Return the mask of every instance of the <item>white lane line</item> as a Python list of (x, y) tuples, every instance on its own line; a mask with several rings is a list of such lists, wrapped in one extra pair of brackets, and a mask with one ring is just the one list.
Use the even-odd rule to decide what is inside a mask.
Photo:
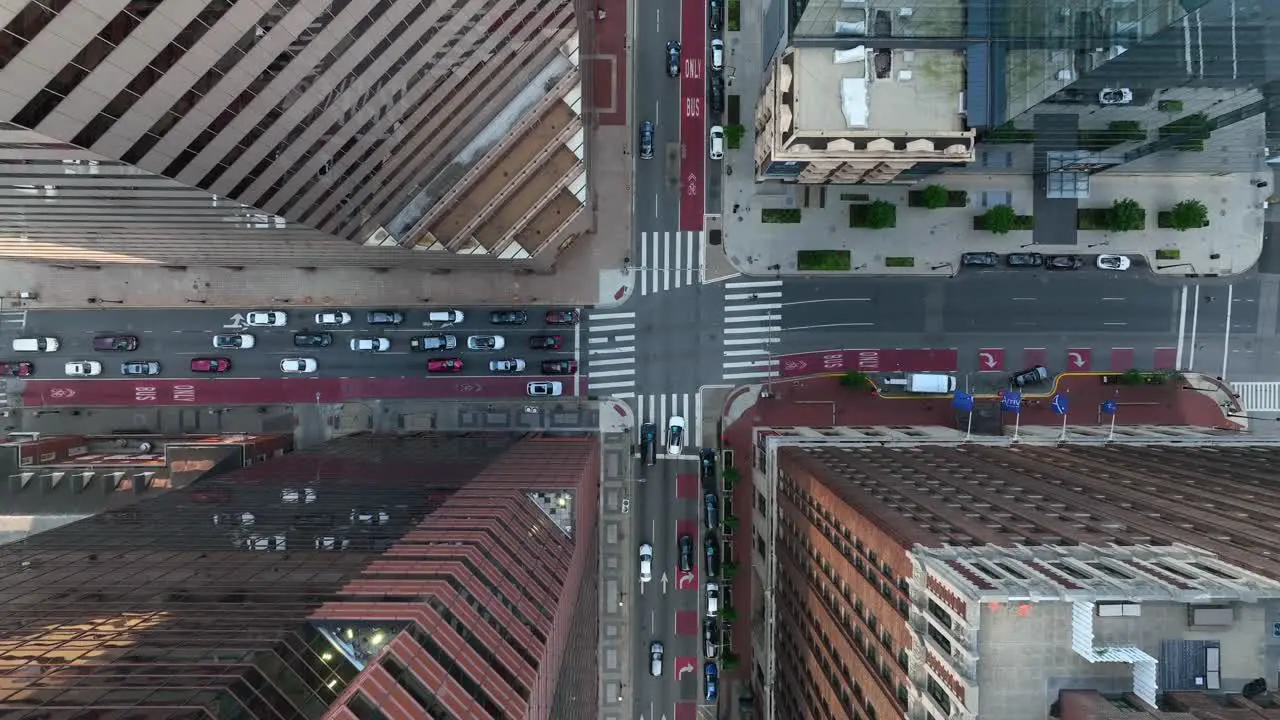
[(1175, 368), (1179, 370), (1186, 369), (1183, 363), (1184, 343), (1185, 337), (1188, 293), (1188, 288), (1185, 284), (1181, 290), (1181, 295), (1179, 321), (1178, 336), (1176, 352), (1176, 361)]
[(588, 320), (601, 320), (624, 319), (635, 318), (635, 312), (618, 312), (616, 313), (592, 313), (588, 315)]
[(768, 350), (764, 348), (751, 348), (753, 349), (737, 350), (729, 350), (724, 352), (723, 355), (727, 357), (749, 356), (750, 355), (767, 354)]
[(636, 328), (635, 323), (630, 324), (622, 324), (598, 326), (588, 326), (588, 332), (592, 333), (607, 332), (618, 330), (631, 330)]
[(627, 347), (605, 348), (589, 348), (588, 355), (592, 356), (608, 354), (617, 354), (634, 352), (635, 348), (634, 346), (625, 346)]
[(778, 310), (782, 308), (782, 304), (753, 304), (751, 305), (739, 305), (725, 306), (725, 312), (739, 312), (757, 310)]
[(1188, 355), (1187, 369), (1193, 369), (1195, 356), (1197, 331), (1198, 329), (1198, 315), (1200, 294), (1199, 294), (1198, 284), (1193, 286), (1192, 291), (1194, 294), (1192, 319), (1192, 323)]
[(729, 373), (722, 375), (723, 379), (743, 379), (769, 377), (779, 377), (779, 371), (771, 371), (767, 372), (761, 371), (759, 372)]
[(631, 364), (635, 363), (635, 358), (611, 358), (609, 359), (596, 359), (590, 360), (589, 365), (592, 368), (603, 366), (611, 366)]
[(858, 327), (873, 326), (875, 323), (863, 322), (849, 322), (847, 323), (841, 323), (825, 324), (805, 326), (798, 326), (790, 328), (790, 330), (803, 330), (836, 327)]
[(726, 328), (722, 331), (726, 334), (742, 334), (766, 332), (781, 332), (782, 328), (779, 326), (772, 326), (770, 327)]
[(595, 378), (614, 377), (621, 377), (635, 375), (635, 368), (630, 369), (622, 370), (613, 370), (596, 372), (592, 371), (587, 373), (588, 381)]
[(1109, 326), (1124, 326), (1128, 324), (1125, 322), (1104, 322), (1104, 325)]
[(726, 283), (725, 288), (743, 288), (766, 287), (780, 287), (783, 283), (779, 280), (773, 280), (771, 281), (758, 281), (740, 282)]
[(1228, 285), (1227, 309), (1224, 336), (1224, 348), (1221, 373), (1219, 377), (1225, 379), (1227, 376), (1228, 359), (1230, 350), (1230, 334), (1233, 300), (1233, 285)]
[(600, 389), (635, 387), (634, 381), (625, 381), (623, 382), (595, 383), (588, 382), (587, 388), (591, 390)]
[(722, 364), (722, 368), (757, 367), (773, 367), (778, 365), (778, 360), (765, 359), (767, 360), (760, 360), (740, 362), (726, 362)]
[(1013, 297), (1012, 300), (1017, 301), (1034, 301), (1037, 299), (1034, 297)]
[(761, 292), (757, 293), (749, 293), (725, 294), (725, 301), (742, 300), (754, 300), (761, 299), (778, 298), (782, 297), (782, 292)]
[(744, 323), (751, 322), (778, 321), (782, 319), (781, 315), (769, 314), (763, 315), (741, 316), (729, 316), (725, 318), (725, 323)]
[(786, 305), (797, 305), (832, 302), (870, 302), (872, 298), (857, 297), (859, 298), (832, 298), (808, 300), (794, 301), (786, 303)]
[(782, 341), (778, 338), (770, 337), (764, 337), (766, 338), (726, 339), (722, 343), (727, 346), (740, 345), (757, 345), (761, 344), (778, 343)]
[(1126, 298), (1118, 297), (1104, 297), (1100, 299), (1103, 301), (1124, 301)]

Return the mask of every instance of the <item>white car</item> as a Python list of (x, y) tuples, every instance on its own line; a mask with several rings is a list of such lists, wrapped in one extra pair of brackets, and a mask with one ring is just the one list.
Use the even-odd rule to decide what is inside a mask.
[(563, 392), (563, 386), (561, 382), (555, 381), (537, 381), (528, 383), (527, 392), (529, 396), (539, 397), (544, 396), (561, 396)]
[(705, 587), (706, 603), (706, 616), (713, 618), (718, 615), (719, 605), (719, 587), (717, 583), (712, 582), (708, 582)]
[(710, 127), (709, 136), (708, 153), (711, 160), (722, 160), (724, 156), (725, 138), (725, 132), (723, 127), (719, 125)]
[(1133, 92), (1131, 88), (1104, 88), (1099, 93), (1099, 104), (1104, 105), (1120, 105), (1132, 103), (1134, 98)]
[(65, 363), (64, 370), (66, 375), (75, 377), (82, 376), (96, 376), (101, 374), (102, 370), (102, 364), (98, 361), (73, 361)]
[(655, 677), (661, 677), (663, 672), (663, 667), (664, 645), (659, 641), (652, 641), (650, 649), (651, 671), (651, 675)]
[(389, 522), (389, 514), (384, 510), (379, 509), (375, 510), (371, 510), (353, 509), (350, 514), (350, 522), (371, 525), (383, 525)]
[(331, 327), (348, 325), (352, 319), (350, 314), (342, 311), (327, 311), (315, 313), (315, 323), (318, 325)]
[(491, 372), (515, 373), (522, 372), (526, 369), (526, 363), (523, 359), (511, 358), (512, 359), (492, 360), (489, 363), (489, 368)]
[(300, 502), (309, 504), (316, 501), (317, 495), (314, 489), (309, 487), (300, 489), (294, 488), (285, 488), (281, 490), (281, 502), (295, 504)]
[(1128, 270), (1131, 266), (1131, 261), (1127, 256), (1119, 255), (1100, 255), (1097, 259), (1097, 267), (1104, 270), (1123, 271)]
[(467, 346), (469, 350), (486, 351), (502, 350), (505, 346), (505, 340), (502, 336), (492, 335), (474, 335), (467, 338)]
[(710, 54), (711, 60), (711, 66), (714, 71), (722, 71), (724, 66), (724, 44), (722, 39), (713, 39), (711, 42), (711, 50)]
[(652, 582), (653, 546), (648, 543), (642, 543), (639, 548), (640, 564), (640, 578), (641, 582)]
[(315, 546), (316, 550), (329, 551), (344, 550), (348, 549), (350, 545), (350, 540), (344, 537), (326, 536), (320, 536), (315, 539)]
[(280, 361), (280, 369), (282, 373), (289, 374), (303, 374), (316, 372), (318, 365), (316, 360), (311, 358), (293, 357), (291, 358), (285, 358)]
[(363, 352), (383, 352), (388, 351), (391, 347), (391, 342), (388, 338), (382, 337), (357, 337), (350, 340), (350, 349), (354, 351)]
[(287, 325), (287, 314), (282, 311), (252, 311), (246, 314), (245, 320), (246, 324), (252, 327), (281, 327)]
[(681, 454), (686, 425), (685, 419), (680, 416), (672, 416), (669, 420), (667, 450), (669, 456), (677, 456)]
[(262, 535), (252, 534), (243, 539), (243, 544), (246, 548), (257, 551), (286, 551), (286, 539), (284, 535)]

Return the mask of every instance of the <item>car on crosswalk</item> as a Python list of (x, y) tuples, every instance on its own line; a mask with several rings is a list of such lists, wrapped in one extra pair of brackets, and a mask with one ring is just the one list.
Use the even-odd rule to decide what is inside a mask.
[(686, 426), (686, 422), (684, 418), (680, 416), (673, 416), (669, 418), (667, 444), (667, 451), (669, 456), (677, 456), (681, 454)]
[(0, 375), (23, 377), (31, 375), (34, 367), (32, 363), (28, 362), (6, 362), (0, 364)]
[(576, 325), (580, 319), (579, 311), (575, 309), (570, 309), (566, 310), (550, 310), (545, 313), (545, 323), (548, 325)]
[(578, 369), (578, 365), (577, 360), (563, 359), (561, 360), (544, 360), (541, 364), (541, 370), (544, 375), (565, 375), (574, 374)]

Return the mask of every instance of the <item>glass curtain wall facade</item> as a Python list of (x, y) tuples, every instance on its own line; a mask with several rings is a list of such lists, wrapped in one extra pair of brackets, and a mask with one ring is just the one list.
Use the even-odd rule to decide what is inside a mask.
[(791, 0), (788, 26), (793, 46), (846, 48), (859, 45), (908, 51), (947, 50), (964, 55), (964, 89), (960, 102), (968, 123), (986, 144), (1044, 146), (1051, 150), (1075, 149), (1091, 153), (1101, 165), (1132, 173), (1228, 173), (1258, 170), (1266, 138), (1266, 124), (1280, 71), (1280, 3), (1249, 0)]

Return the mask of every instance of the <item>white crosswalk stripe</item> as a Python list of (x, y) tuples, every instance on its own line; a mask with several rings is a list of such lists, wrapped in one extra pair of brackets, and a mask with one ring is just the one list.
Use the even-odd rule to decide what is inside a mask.
[(642, 296), (705, 282), (705, 233), (700, 231), (681, 231), (677, 232), (642, 232), (639, 258), (630, 266), (630, 271), (635, 277), (636, 286)]
[[(691, 456), (695, 457), (702, 441), (702, 408), (701, 395), (697, 393), (660, 393), (658, 394), (642, 394), (635, 396), (632, 402), (638, 421), (634, 427), (635, 439), (639, 443), (641, 427), (644, 423), (652, 423), (656, 425), (658, 434), (657, 451), (659, 458), (672, 459), (687, 459)], [(669, 421), (672, 416), (679, 416), (685, 420), (686, 426), (682, 440), (682, 450), (679, 457), (668, 455), (669, 429)]]
[(585, 369), (588, 393), (606, 395), (624, 399), (634, 397), (635, 375), (635, 312), (594, 312), (588, 311), (583, 325), (587, 335)]
[(779, 376), (777, 359), (773, 357), (770, 346), (781, 341), (782, 323), (782, 280), (753, 280), (724, 283), (725, 297), (723, 339), (724, 346), (723, 380), (752, 380)]
[(1236, 382), (1231, 384), (1233, 389), (1239, 397), (1246, 411), (1261, 412), (1280, 412), (1280, 382)]
[(18, 329), (25, 329), (27, 317), (27, 311), (23, 310), (21, 311), (0, 311), (0, 325), (5, 326), (14, 327)]

